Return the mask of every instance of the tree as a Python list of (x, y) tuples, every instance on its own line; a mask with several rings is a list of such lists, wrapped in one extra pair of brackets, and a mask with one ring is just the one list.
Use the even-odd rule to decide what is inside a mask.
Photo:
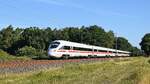
[(80, 32), (78, 28), (72, 27), (66, 28), (68, 29), (67, 33), (68, 31), (69, 41), (78, 42), (80, 41), (79, 37), (80, 39)]
[(106, 46), (105, 43), (106, 43), (105, 40), (107, 39), (102, 39), (105, 37), (105, 33), (104, 29), (103, 29), (100, 27), (96, 25), (92, 26), (91, 26), (86, 29), (89, 31), (89, 43), (92, 45), (102, 46)]
[(13, 39), (13, 28), (10, 24), (7, 28), (3, 29), (0, 33), (0, 49), (5, 50), (3, 51), (8, 51), (8, 49), (12, 46), (13, 42), (12, 37)]
[[(128, 41), (128, 40), (122, 37), (118, 37), (117, 40), (117, 48), (118, 50), (131, 51), (132, 50), (132, 46)], [(114, 47), (115, 49), (116, 45), (115, 43)], [(114, 42), (116, 43), (116, 41)]]
[(106, 47), (111, 48), (113, 48), (113, 46), (115, 43), (114, 44), (115, 38), (113, 31), (108, 31), (107, 33), (106, 31), (105, 38), (107, 43), (105, 44), (107, 44)]
[(52, 33), (52, 41), (57, 40), (59, 40), (63, 38), (62, 34), (62, 30), (58, 30), (55, 28)]
[(107, 39), (109, 36), (102, 27), (100, 27), (96, 25), (93, 26), (82, 28), (82, 42), (87, 44), (99, 46), (106, 47), (110, 47), (110, 45), (111, 43), (109, 39)]
[(47, 27), (44, 31), (44, 41), (46, 48), (45, 46), (45, 50), (47, 50), (49, 46), (49, 45), (52, 41), (52, 36), (53, 32), (51, 28), (49, 27)]
[(135, 56), (141, 56), (142, 55), (142, 51), (138, 48), (137, 47), (133, 47), (131, 51), (133, 53), (130, 55)]
[[(51, 42), (55, 40), (65, 40), (82, 43), (92, 45), (99, 46), (103, 47), (112, 48), (115, 46), (116, 42), (115, 37), (113, 31), (110, 31), (106, 32), (102, 27), (95, 25), (87, 27), (83, 26), (81, 28), (77, 27), (68, 27), (60, 29), (61, 28), (55, 29), (57, 28), (53, 29), (49, 27), (48, 27), (45, 29), (44, 29), (37, 27), (31, 27), (23, 29), (19, 28), (13, 28), (11, 25), (1, 30), (0, 31), (0, 49), (7, 51), (8, 53), (16, 55), (16, 52), (26, 46), (30, 46), (30, 47), (34, 48), (40, 52), (47, 50), (50, 43)], [(119, 37), (117, 43), (117, 45), (118, 49), (123, 50), (131, 51), (137, 50), (136, 48), (132, 49), (132, 45), (128, 42), (128, 40), (122, 37)]]
[(21, 35), (21, 34), (23, 31), (24, 30), (20, 28), (16, 28), (16, 30), (15, 28), (12, 35), (14, 35), (10, 38), (12, 39), (12, 43), (11, 47), (8, 48), (10, 54), (16, 54), (16, 51), (20, 48), (24, 46), (24, 43), (21, 38), (22, 38)]
[(142, 39), (141, 44), (140, 42), (141, 48), (144, 52), (145, 54), (149, 56), (150, 54), (150, 33), (149, 33), (145, 34), (145, 35)]
[(45, 49), (46, 45), (45, 44), (45, 38), (48, 37), (44, 34), (47, 34), (43, 31), (45, 30), (42, 30), (37, 27), (31, 27), (26, 29), (25, 29), (23, 33), (22, 34), (23, 40), (25, 43), (25, 45), (35, 47), (33, 48), (40, 49)]

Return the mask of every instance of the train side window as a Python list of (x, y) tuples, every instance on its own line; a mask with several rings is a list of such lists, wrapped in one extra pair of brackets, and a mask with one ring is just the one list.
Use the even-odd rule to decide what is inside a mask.
[(73, 47), (74, 50), (86, 51), (92, 51), (92, 49), (84, 48), (77, 47)]
[(114, 51), (112, 51), (112, 53), (117, 53)]
[(73, 47), (74, 50), (84, 50), (81, 48), (77, 47)]
[(98, 50), (98, 52), (108, 52), (103, 50), (102, 50)]
[(108, 52), (112, 53), (114, 52), (110, 51)]
[(86, 48), (84, 48), (84, 51), (92, 51), (92, 49)]
[(95, 50), (94, 48), (94, 52), (97, 52), (96, 48)]
[(61, 49), (70, 50), (72, 48), (69, 46), (64, 46), (59, 49)]
[(78, 48), (77, 47), (73, 47), (73, 50), (78, 50)]

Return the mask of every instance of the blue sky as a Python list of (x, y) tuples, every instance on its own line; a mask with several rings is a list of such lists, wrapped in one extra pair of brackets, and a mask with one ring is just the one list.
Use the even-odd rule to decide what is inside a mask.
[(139, 43), (144, 35), (146, 33), (150, 32), (150, 5), (150, 0), (0, 0), (0, 28), (6, 27), (10, 24), (11, 24), (15, 27), (27, 27), (31, 26), (48, 27), (46, 26), (61, 28), (69, 26), (79, 27), (83, 25), (87, 26), (92, 25), (97, 25), (101, 26), (106, 30), (113, 30), (116, 34), (117, 32), (117, 36), (122, 36), (128, 39), (131, 44), (139, 47)]

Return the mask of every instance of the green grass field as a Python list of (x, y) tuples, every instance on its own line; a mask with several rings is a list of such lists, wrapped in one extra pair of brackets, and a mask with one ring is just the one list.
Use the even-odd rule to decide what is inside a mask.
[(28, 57), (24, 57), (26, 56), (22, 57), (18, 57), (10, 55), (7, 53), (1, 50), (0, 51), (0, 62), (3, 62), (17, 60), (32, 60)]
[(68, 64), (61, 68), (55, 68), (47, 70), (39, 71), (35, 72), (31, 72), (18, 74), (10, 74), (0, 75), (0, 83), (3, 84), (150, 84), (150, 59), (148, 58), (141, 57), (138, 57), (134, 58), (125, 59), (117, 60), (119, 59), (112, 60), (105, 62), (96, 62), (84, 64)]

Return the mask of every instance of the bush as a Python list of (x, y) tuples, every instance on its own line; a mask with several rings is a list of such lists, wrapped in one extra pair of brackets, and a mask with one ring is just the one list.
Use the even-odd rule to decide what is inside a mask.
[(31, 58), (41, 58), (45, 56), (46, 56), (46, 51), (42, 50), (38, 50), (30, 46), (26, 46), (22, 48), (17, 51), (17, 56), (27, 56)]
[(36, 49), (30, 46), (26, 46), (22, 48), (20, 48), (17, 52), (17, 56), (27, 56), (31, 57), (36, 56)]
[(37, 57), (36, 58), (42, 59), (43, 58), (47, 58), (47, 56), (46, 51), (42, 50), (35, 50), (37, 51), (36, 55)]

